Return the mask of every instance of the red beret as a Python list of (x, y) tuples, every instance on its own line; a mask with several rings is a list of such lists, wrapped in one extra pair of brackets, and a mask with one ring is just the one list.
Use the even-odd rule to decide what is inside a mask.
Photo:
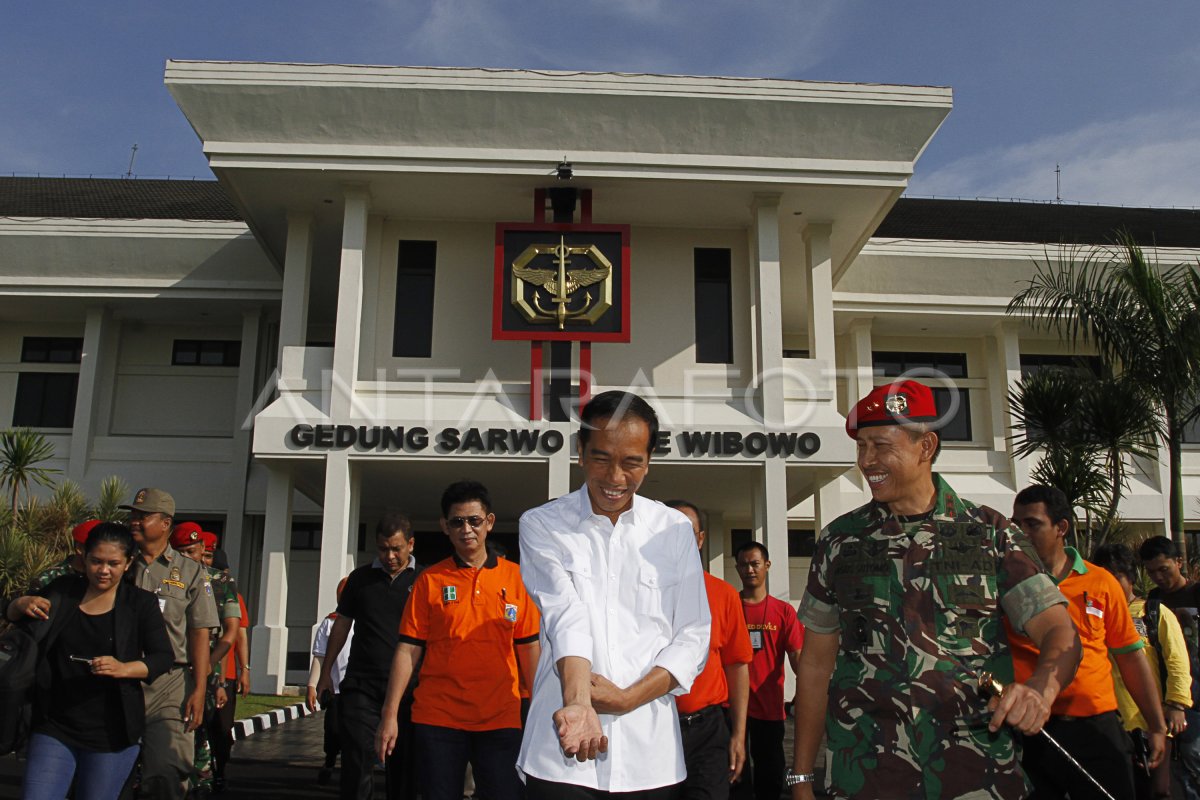
[(204, 544), (206, 551), (212, 551), (217, 547), (218, 541), (217, 535), (211, 532), (202, 530), (200, 533), (200, 537)]
[(175, 526), (170, 537), (170, 545), (177, 549), (187, 547), (193, 545), (202, 541), (202, 531), (199, 525), (193, 522), (183, 522)]
[(75, 543), (82, 545), (86, 543), (88, 536), (92, 529), (101, 523), (102, 520), (92, 519), (81, 523), (75, 526), (72, 531), (72, 537)]
[(904, 380), (877, 387), (855, 405), (847, 418), (846, 431), (851, 438), (857, 438), (858, 428), (909, 423), (936, 422), (939, 418), (933, 394), (930, 388), (916, 381)]

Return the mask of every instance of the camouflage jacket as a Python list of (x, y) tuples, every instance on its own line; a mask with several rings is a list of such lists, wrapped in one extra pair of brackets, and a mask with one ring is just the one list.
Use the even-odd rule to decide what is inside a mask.
[(65, 575), (77, 574), (72, 564), (74, 556), (72, 555), (67, 557), (64, 561), (43, 571), (36, 576), (31, 583), (30, 588), (30, 592), (35, 592), (43, 588), (56, 579)]
[(1042, 610), (1066, 602), (1046, 573), (1027, 538), (998, 512), (963, 500), (935, 473), (937, 500), (932, 513), (916, 519), (897, 519), (884, 505), (872, 502), (831, 522), (820, 535), (798, 616), (811, 632), (840, 634), (840, 644), (830, 684), (826, 724), (831, 788), (835, 796), (857, 798), (1020, 798), (1027, 793), (1009, 728), (990, 734), (976, 676), (987, 670), (1006, 683), (1012, 679), (1012, 663), (1000, 615), (1002, 611), (1018, 630)]
[[(218, 612), (218, 617), (222, 622), (226, 619), (232, 617), (241, 618), (240, 606), (238, 602), (238, 593), (235, 580), (228, 573), (205, 566)], [(217, 678), (223, 678), (222, 660), (211, 663), (210, 675)], [(215, 645), (222, 633), (223, 627), (211, 629), (211, 644)]]

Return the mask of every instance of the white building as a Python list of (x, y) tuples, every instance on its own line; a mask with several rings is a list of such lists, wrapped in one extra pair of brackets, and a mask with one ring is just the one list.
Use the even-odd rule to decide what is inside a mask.
[[(642, 490), (652, 498), (687, 497), (711, 512), (708, 568), (733, 579), (731, 552), (745, 538), (764, 540), (776, 558), (772, 593), (798, 601), (816, 528), (865, 500), (843, 425), (847, 406), (894, 370), (930, 365), (952, 375), (965, 400), (938, 466), (960, 493), (1003, 510), (1028, 478), (1029, 464), (1009, 455), (1006, 393), (1033, 359), (1064, 353), (1056, 341), (1034, 334), (1003, 314), (1017, 284), (1060, 242), (1100, 242), (1122, 224), (1157, 242), (1159, 259), (1171, 263), (1200, 257), (1200, 216), (1196, 212), (899, 199), (916, 162), (952, 105), (949, 89), (740, 79), (179, 61), (167, 63), (166, 82), (201, 141), (219, 182), (0, 179), (0, 420), (43, 428), (56, 444), (60, 467), (91, 492), (107, 474), (172, 491), (184, 517), (206, 521), (220, 531), (254, 611), (254, 675), (258, 691), (302, 680), (312, 627), (333, 604), (337, 579), (370, 556), (373, 524), (385, 507), (401, 508), (417, 522), (419, 554), (431, 559), (447, 549), (436, 524), (440, 491), (464, 475), (487, 483), (497, 503), (497, 539), (515, 552), (518, 513), (578, 485), (570, 422), (560, 422), (531, 371), (531, 344), (493, 338), (493, 310), (509, 300), (495, 289), (497, 223), (534, 221), (539, 189), (574, 188), (577, 221), (630, 226), (629, 342), (576, 347), (590, 370), (590, 392), (627, 387), (650, 398), (670, 432)], [(1135, 479), (1123, 513), (1150, 529), (1164, 529), (1166, 468), (1156, 464)], [(1185, 489), (1200, 490), (1200, 458), (1188, 454)], [(573, 177), (555, 177), (564, 160)]]

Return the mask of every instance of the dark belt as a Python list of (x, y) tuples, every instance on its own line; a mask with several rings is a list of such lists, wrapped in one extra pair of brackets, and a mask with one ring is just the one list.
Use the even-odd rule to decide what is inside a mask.
[(722, 712), (722, 707), (714, 704), (706, 707), (696, 712), (689, 714), (683, 714), (679, 716), (680, 724), (684, 726), (690, 726), (699, 722), (705, 717), (713, 714)]
[(1050, 720), (1058, 722), (1071, 722), (1102, 719), (1107, 716), (1116, 715), (1117, 711), (1109, 711), (1094, 715), (1079, 716), (1071, 715), (1051, 715)]

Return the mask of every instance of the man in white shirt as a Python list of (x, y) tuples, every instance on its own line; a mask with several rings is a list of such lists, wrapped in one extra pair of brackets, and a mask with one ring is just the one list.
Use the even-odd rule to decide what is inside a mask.
[(620, 796), (648, 800), (671, 797), (686, 774), (674, 696), (688, 693), (708, 654), (710, 618), (701, 567), (690, 522), (682, 513), (635, 494), (647, 473), (658, 430), (657, 415), (644, 400), (626, 392), (604, 392), (583, 408), (577, 453), (586, 479), (581, 489), (525, 513), (520, 520), (521, 570), (526, 587), (541, 609), (543, 644), (518, 765), (526, 780), (528, 800), (574, 800)]

